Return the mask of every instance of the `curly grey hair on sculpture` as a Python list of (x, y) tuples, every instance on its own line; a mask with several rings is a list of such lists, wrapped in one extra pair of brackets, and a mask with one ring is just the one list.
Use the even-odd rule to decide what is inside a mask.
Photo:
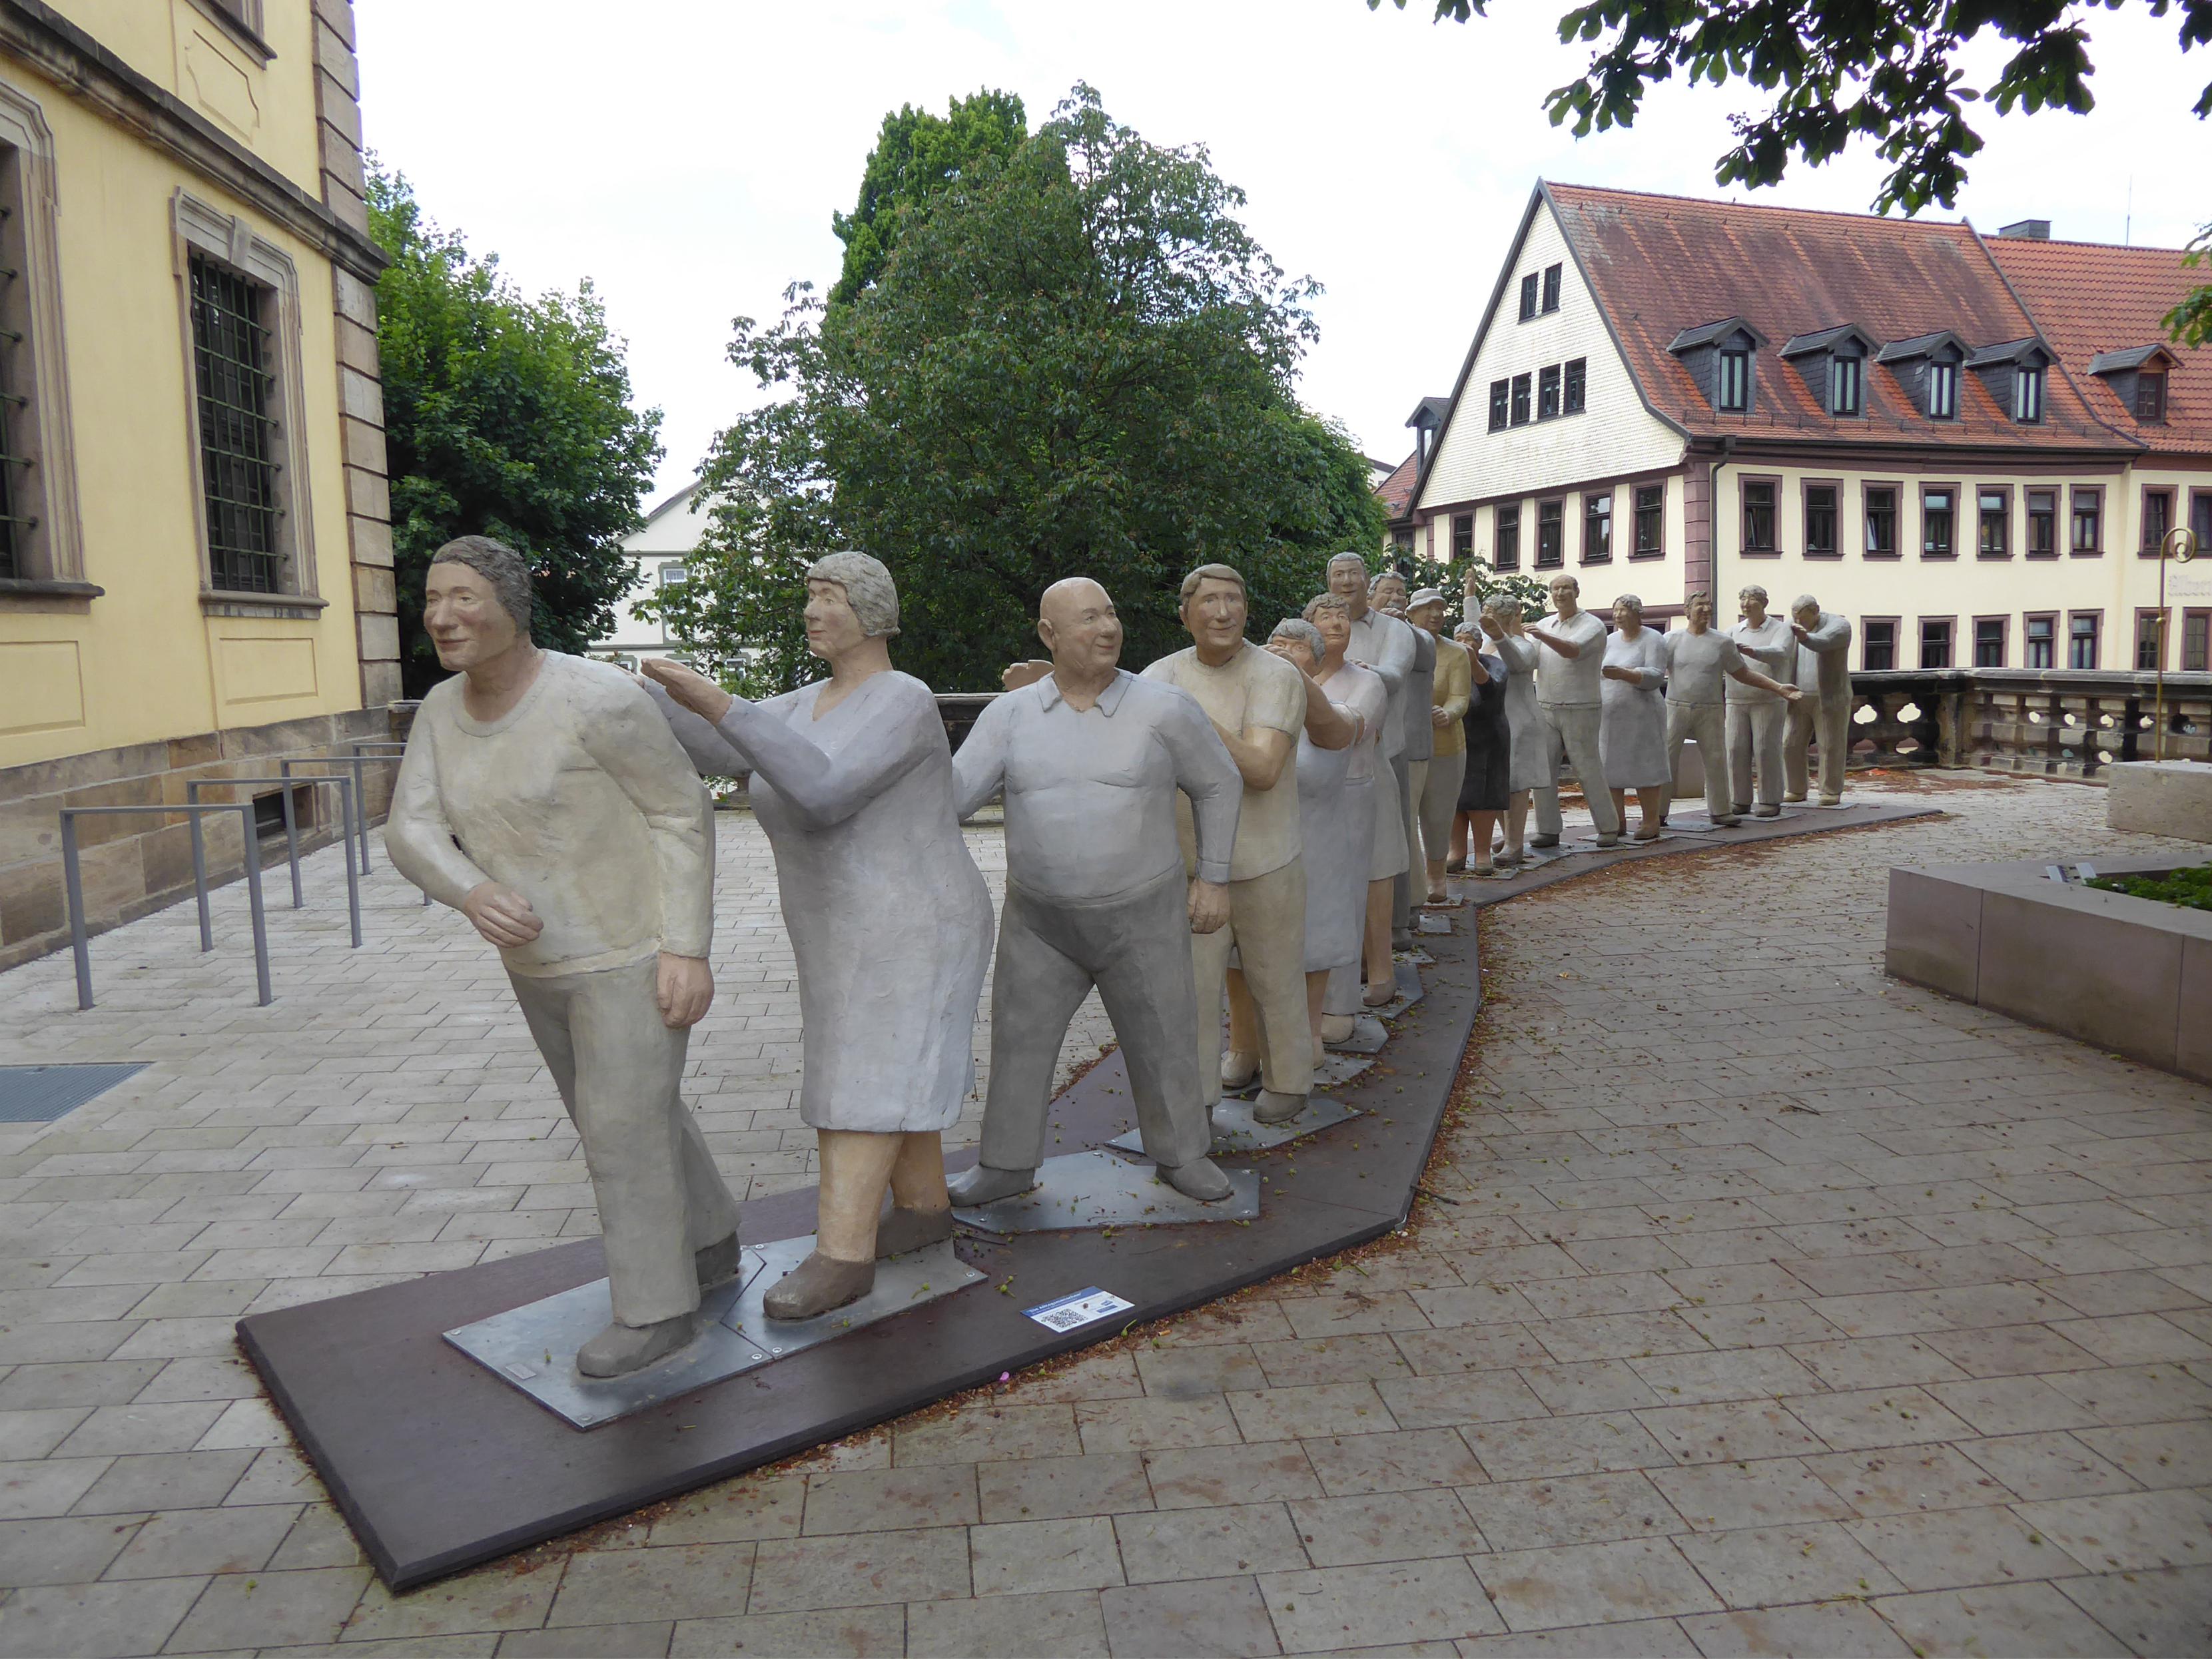
[(489, 580), (499, 602), (514, 621), (523, 638), (532, 636), (532, 580), (529, 564), (523, 556), (504, 544), (487, 536), (466, 535), (447, 542), (434, 552), (430, 563), (450, 562), (463, 564)]
[(1333, 610), (1349, 613), (1349, 606), (1344, 599), (1332, 592), (1323, 592), (1309, 600), (1303, 611), (1303, 620), (1311, 623), (1317, 611)]
[(1326, 647), (1319, 630), (1312, 623), (1301, 617), (1286, 617), (1277, 623), (1269, 638), (1291, 640), (1304, 647), (1318, 664), (1326, 654)]
[(1502, 617), (1521, 618), (1525, 613), (1520, 599), (1513, 594), (1499, 592), (1492, 595), (1482, 602), (1482, 607)]
[(1638, 595), (1632, 593), (1624, 593), (1616, 597), (1613, 604), (1616, 608), (1624, 608), (1640, 620), (1644, 611), (1644, 603)]
[(1755, 596), (1763, 605), (1769, 603), (1769, 596), (1766, 589), (1762, 585), (1750, 584), (1740, 588), (1738, 596), (1740, 602)]
[(811, 563), (807, 572), (807, 581), (822, 580), (842, 587), (866, 636), (890, 638), (899, 635), (899, 603), (895, 582), (884, 564), (871, 556), (854, 550), (832, 553)]

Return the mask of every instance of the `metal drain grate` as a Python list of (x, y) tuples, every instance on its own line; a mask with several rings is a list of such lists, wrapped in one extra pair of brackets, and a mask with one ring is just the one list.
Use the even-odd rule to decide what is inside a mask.
[(145, 1069), (144, 1063), (126, 1064), (82, 1064), (41, 1066), (0, 1066), (0, 1123), (52, 1122)]

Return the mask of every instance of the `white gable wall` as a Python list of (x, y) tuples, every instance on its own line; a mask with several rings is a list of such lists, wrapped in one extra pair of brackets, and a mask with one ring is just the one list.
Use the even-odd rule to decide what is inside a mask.
[[(1589, 291), (1582, 281), (1548, 204), (1540, 204), (1512, 264), (1504, 292), (1417, 506), (1425, 513), (1466, 501), (1554, 491), (1556, 487), (1674, 467), (1684, 453), (1682, 436), (1645, 410)], [(1586, 412), (1493, 432), (1487, 430), (1491, 382), (1525, 373), (1531, 376), (1533, 410), (1534, 378), (1540, 369), (1577, 357), (1588, 362)], [(1519, 280), (1554, 263), (1563, 265), (1560, 309), (1524, 323), (1518, 321)]]

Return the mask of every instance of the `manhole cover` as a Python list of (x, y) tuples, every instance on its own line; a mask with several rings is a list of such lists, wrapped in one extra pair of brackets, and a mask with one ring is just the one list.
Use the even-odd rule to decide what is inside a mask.
[(51, 1122), (145, 1069), (143, 1063), (0, 1066), (0, 1122)]

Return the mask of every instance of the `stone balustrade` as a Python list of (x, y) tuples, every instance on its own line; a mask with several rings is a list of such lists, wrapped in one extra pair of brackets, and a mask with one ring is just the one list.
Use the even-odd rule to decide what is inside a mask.
[[(2156, 678), (2148, 672), (2068, 670), (1963, 669), (1863, 672), (1854, 674), (1854, 765), (1966, 767), (2031, 775), (2100, 781), (2105, 768), (2117, 762), (2153, 758), (2155, 750)], [(2212, 760), (2212, 673), (2173, 673), (2165, 682), (2166, 759)]]

